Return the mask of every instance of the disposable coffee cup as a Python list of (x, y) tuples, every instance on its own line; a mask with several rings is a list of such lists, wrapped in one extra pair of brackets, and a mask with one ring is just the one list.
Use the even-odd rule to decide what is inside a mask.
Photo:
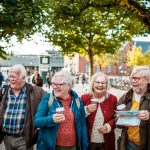
[(56, 109), (56, 112), (60, 114), (64, 114), (65, 109), (63, 108), (65, 107), (60, 107)]
[(126, 105), (125, 104), (121, 104), (117, 106), (117, 110), (120, 111), (125, 111), (126, 109)]
[(98, 104), (98, 100), (96, 99), (91, 99), (91, 104), (96, 104), (97, 105)]

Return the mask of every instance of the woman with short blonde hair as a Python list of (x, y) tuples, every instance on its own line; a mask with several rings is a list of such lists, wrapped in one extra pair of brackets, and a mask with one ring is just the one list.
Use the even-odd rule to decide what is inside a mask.
[(115, 150), (115, 136), (114, 132), (115, 124), (114, 116), (117, 105), (117, 98), (113, 95), (108, 93), (108, 90), (110, 86), (109, 84), (109, 80), (106, 74), (102, 73), (103, 72), (98, 72), (93, 75), (90, 82), (89, 89), (89, 93), (82, 95), (81, 98), (83, 101), (85, 108), (87, 124), (89, 139), (89, 150), (98, 150), (96, 149), (103, 150)]

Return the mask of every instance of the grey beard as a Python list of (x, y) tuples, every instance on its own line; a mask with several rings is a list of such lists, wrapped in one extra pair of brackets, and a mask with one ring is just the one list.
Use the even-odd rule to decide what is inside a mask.
[(133, 88), (133, 91), (136, 93), (141, 95), (142, 93), (143, 95), (143, 89), (145, 89), (140, 86), (136, 87), (138, 88)]

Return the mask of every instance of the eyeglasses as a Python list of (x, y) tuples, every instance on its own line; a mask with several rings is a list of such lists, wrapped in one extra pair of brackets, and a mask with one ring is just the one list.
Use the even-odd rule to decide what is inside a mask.
[(132, 80), (136, 81), (137, 82), (143, 78), (145, 77), (136, 77), (130, 76), (129, 79)]
[(17, 80), (19, 77), (18, 76), (10, 75), (9, 74), (8, 79)]
[(60, 83), (62, 84), (54, 83), (52, 81), (51, 86), (54, 88), (60, 88), (61, 86), (67, 84), (65, 83)]
[(106, 86), (108, 84), (105, 82), (94, 81), (94, 84), (97, 85)]

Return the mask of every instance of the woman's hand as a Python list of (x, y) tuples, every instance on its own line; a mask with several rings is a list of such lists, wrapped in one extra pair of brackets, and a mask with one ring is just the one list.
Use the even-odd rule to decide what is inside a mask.
[(93, 112), (97, 109), (97, 105), (95, 104), (88, 104), (90, 105), (86, 106), (86, 111), (89, 113)]
[(99, 132), (103, 134), (104, 134), (108, 133), (108, 129), (106, 125), (103, 125), (102, 127), (98, 129)]
[(64, 121), (65, 119), (65, 118), (64, 114), (60, 114), (56, 113), (53, 115), (53, 119), (55, 123), (59, 123)]

